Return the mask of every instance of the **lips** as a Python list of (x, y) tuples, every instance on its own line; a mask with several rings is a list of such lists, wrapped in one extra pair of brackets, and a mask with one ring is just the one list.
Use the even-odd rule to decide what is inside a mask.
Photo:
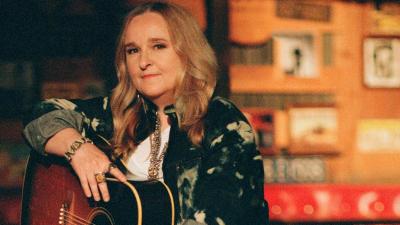
[(155, 77), (161, 75), (159, 74), (143, 74), (142, 77), (143, 79)]

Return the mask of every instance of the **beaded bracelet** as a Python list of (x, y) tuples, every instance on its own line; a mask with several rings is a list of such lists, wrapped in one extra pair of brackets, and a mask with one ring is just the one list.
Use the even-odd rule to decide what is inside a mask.
[(90, 143), (93, 144), (93, 141), (88, 138), (84, 137), (81, 137), (81, 138), (73, 142), (69, 148), (65, 153), (64, 155), (68, 162), (70, 162), (72, 159), (72, 157), (75, 153), (82, 145), (86, 143)]

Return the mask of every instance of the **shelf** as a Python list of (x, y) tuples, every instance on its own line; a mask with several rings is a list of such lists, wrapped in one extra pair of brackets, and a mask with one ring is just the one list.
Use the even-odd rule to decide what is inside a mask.
[(335, 79), (334, 69), (325, 69), (323, 74), (316, 78), (309, 78), (289, 77), (281, 73), (271, 66), (266, 66), (230, 65), (231, 90), (235, 93), (308, 93), (334, 93), (337, 88), (334, 84), (333, 80)]

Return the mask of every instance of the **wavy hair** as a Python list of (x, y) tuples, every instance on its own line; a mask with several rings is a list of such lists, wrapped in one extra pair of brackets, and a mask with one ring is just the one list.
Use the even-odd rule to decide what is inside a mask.
[(170, 3), (160, 2), (151, 2), (142, 4), (134, 8), (126, 17), (118, 40), (115, 61), (116, 69), (119, 82), (112, 92), (110, 103), (113, 115), (114, 131), (113, 142), (115, 146), (113, 157), (124, 157), (139, 144), (135, 142), (136, 132), (140, 119), (140, 113), (143, 102), (127, 71), (125, 45), (125, 37), (127, 28), (134, 17), (148, 12), (158, 13), (163, 17), (167, 24), (173, 47), (184, 65), (185, 73), (178, 79), (174, 96), (176, 110), (180, 128), (186, 131), (190, 139), (193, 143), (199, 145), (204, 135), (204, 126), (203, 119), (207, 111), (209, 101), (214, 91), (216, 83), (216, 78), (217, 64), (214, 52), (208, 43), (196, 20), (191, 14), (181, 7)]

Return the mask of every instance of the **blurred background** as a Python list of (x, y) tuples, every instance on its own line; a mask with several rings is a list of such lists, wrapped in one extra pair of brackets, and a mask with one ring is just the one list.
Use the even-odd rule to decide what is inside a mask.
[[(265, 196), (270, 204), (270, 218), (274, 224), (398, 224), (400, 218), (400, 1), (364, 0), (170, 0), (187, 8), (197, 19), (209, 41), (216, 51), (220, 66), (217, 94), (227, 97), (240, 107), (253, 125), (264, 163), (265, 177)], [(116, 39), (125, 14), (142, 0), (2, 0), (0, 4), (0, 128), (0, 225), (19, 225), (20, 202), (26, 161), (30, 152), (21, 135), (23, 114), (37, 101), (48, 98), (86, 98), (107, 94), (116, 83), (113, 60)]]

